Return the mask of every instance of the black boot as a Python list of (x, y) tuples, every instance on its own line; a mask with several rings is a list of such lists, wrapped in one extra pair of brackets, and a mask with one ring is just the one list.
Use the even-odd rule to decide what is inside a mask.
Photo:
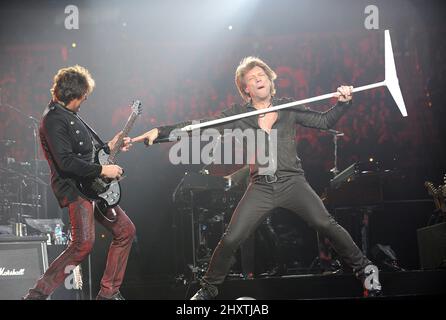
[(202, 288), (197, 291), (197, 293), (189, 300), (211, 300), (215, 298), (218, 294), (218, 288), (215, 286), (208, 283), (204, 280), (203, 279), (200, 283)]
[(379, 281), (379, 270), (374, 264), (370, 264), (365, 267), (359, 271), (355, 272), (356, 277), (360, 280), (362, 284), (364, 289), (363, 296), (366, 297), (378, 297), (382, 295), (382, 287)]
[(113, 295), (112, 296), (108, 298), (100, 295), (100, 294), (97, 295), (96, 300), (125, 300), (125, 299), (120, 292), (119, 290), (118, 292)]

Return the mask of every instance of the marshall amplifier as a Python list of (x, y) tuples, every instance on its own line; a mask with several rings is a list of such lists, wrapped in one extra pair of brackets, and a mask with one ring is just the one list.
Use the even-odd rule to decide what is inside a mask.
[(28, 291), (28, 289), (34, 286), (37, 279), (45, 272), (48, 267), (47, 251), (46, 242), (47, 238), (39, 236), (19, 237), (8, 235), (2, 235), (0, 238), (0, 300), (20, 300)]

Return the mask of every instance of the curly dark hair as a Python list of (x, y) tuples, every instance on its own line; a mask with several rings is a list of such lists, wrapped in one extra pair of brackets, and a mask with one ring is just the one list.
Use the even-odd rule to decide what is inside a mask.
[(53, 84), (51, 91), (52, 96), (59, 101), (64, 103), (65, 105), (75, 99), (79, 99), (85, 96), (90, 94), (94, 89), (95, 83), (89, 71), (85, 68), (78, 65), (60, 69), (54, 77)]

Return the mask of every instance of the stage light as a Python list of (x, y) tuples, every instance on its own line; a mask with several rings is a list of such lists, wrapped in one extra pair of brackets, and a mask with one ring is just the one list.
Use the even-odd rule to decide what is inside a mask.
[(74, 41), (71, 46), (73, 47), (71, 48), (76, 48), (77, 45)]

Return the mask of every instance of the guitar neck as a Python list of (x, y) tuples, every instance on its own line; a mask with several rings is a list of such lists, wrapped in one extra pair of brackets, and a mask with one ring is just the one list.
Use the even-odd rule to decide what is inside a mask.
[(130, 131), (134, 124), (137, 116), (133, 111), (131, 115), (130, 115), (124, 128), (122, 131), (123, 133), (116, 143), (113, 149), (110, 150), (110, 154), (108, 160), (109, 163), (112, 164), (114, 163), (117, 155), (120, 151), (124, 143), (124, 137), (126, 137)]

